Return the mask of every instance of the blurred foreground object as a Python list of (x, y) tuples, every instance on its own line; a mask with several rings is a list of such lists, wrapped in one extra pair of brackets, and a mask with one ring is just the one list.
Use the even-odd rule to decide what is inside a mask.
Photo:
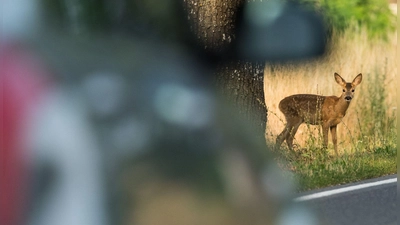
[[(104, 187), (107, 191), (106, 205), (111, 224), (190, 224), (194, 223), (211, 224), (295, 224), (282, 222), (287, 220), (309, 225), (315, 224), (315, 215), (303, 208), (309, 214), (300, 214), (290, 201), (295, 185), (284, 177), (274, 161), (271, 153), (265, 149), (264, 140), (256, 135), (254, 129), (237, 114), (235, 109), (220, 98), (203, 74), (209, 72), (206, 66), (197, 62), (188, 52), (136, 38), (129, 46), (122, 37), (117, 44), (111, 39), (77, 41), (69, 38), (46, 40), (46, 45), (55, 47), (41, 49), (42, 54), (53, 62), (62, 77), (72, 71), (75, 76), (69, 76), (63, 98), (53, 98), (52, 105), (60, 110), (43, 113), (37, 130), (54, 130), (33, 137), (46, 145), (46, 137), (51, 137), (52, 146), (62, 152), (70, 152), (59, 159), (73, 159), (78, 152), (80, 159), (75, 158), (76, 164), (90, 166), (99, 159), (94, 153), (100, 153), (104, 168), (96, 171), (103, 172), (105, 183)], [(82, 172), (73, 167), (61, 174), (81, 176)], [(71, 179), (68, 186), (81, 193), (76, 179)], [(73, 150), (63, 151), (77, 143), (84, 143)], [(126, 62), (126, 58), (138, 58), (139, 62)], [(52, 118), (58, 118), (57, 123), (47, 123)], [(54, 58), (54, 51), (65, 53)], [(91, 181), (94, 191), (99, 183)], [(89, 57), (76, 60), (82, 53)], [(64, 112), (75, 112), (73, 118)], [(134, 51), (137, 46), (141, 46), (141, 52)], [(45, 157), (51, 151), (41, 151)], [(93, 178), (97, 175), (85, 171)], [(66, 99), (75, 99), (72, 103)], [(52, 96), (59, 96), (56, 91)], [(69, 218), (72, 214), (64, 214)]]
[[(48, 63), (55, 81), (40, 97), (40, 101), (34, 102), (23, 131), (27, 133), (22, 140), (30, 160), (27, 171), (32, 171), (32, 180), (21, 178), (28, 190), (29, 198), (24, 199), (28, 213), (18, 209), (14, 210), (14, 215), (24, 215), (30, 225), (82, 224), (87, 225), (118, 224), (276, 224), (280, 225), (299, 224), (316, 225), (316, 217), (304, 208), (297, 210), (291, 203), (292, 183), (284, 178), (273, 160), (272, 154), (265, 150), (264, 141), (254, 127), (246, 123), (242, 116), (237, 114), (238, 109), (225, 101), (215, 89), (213, 75), (219, 63), (240, 59), (244, 53), (236, 49), (237, 44), (230, 46), (233, 56), (223, 52), (211, 53), (198, 46), (190, 34), (183, 11), (173, 7), (158, 8), (154, 1), (145, 2), (150, 10), (161, 10), (161, 15), (167, 15), (153, 31), (142, 25), (154, 25), (143, 17), (143, 24), (137, 24), (139, 20), (133, 14), (132, 25), (141, 32), (116, 32), (88, 33), (78, 19), (90, 18), (91, 13), (102, 14), (83, 7), (89, 1), (59, 2), (69, 12), (61, 15), (69, 17), (71, 30), (48, 27), (27, 43)], [(27, 90), (23, 88), (11, 94), (17, 96)], [(179, 2), (174, 0), (165, 2), (175, 6)], [(252, 53), (246, 50), (245, 58), (251, 58)], [(255, 38), (246, 36), (244, 44)], [(116, 1), (118, 6), (124, 6), (124, 1)], [(40, 81), (40, 76), (32, 75), (34, 80)], [(164, 36), (166, 31), (177, 35)], [(96, 7), (92, 10), (100, 10), (108, 7)], [(245, 73), (250, 80), (254, 74)], [(144, 15), (157, 17), (157, 13)], [(173, 20), (168, 20), (168, 16), (177, 17)], [(13, 158), (5, 157), (8, 163)], [(119, 30), (116, 22), (114, 29)], [(171, 10), (164, 14), (162, 10)], [(263, 56), (256, 53), (256, 58)]]
[(54, 77), (49, 68), (43, 62), (30, 44), (39, 33), (36, 28), (40, 27), (39, 20), (40, 15), (38, 1), (32, 0), (1, 0), (0, 9), (1, 16), (0, 43), (0, 169), (0, 224), (9, 225), (33, 224), (42, 225), (71, 224), (100, 225), (106, 223), (103, 199), (105, 194), (102, 190), (100, 159), (100, 153), (96, 147), (87, 121), (84, 117), (85, 113), (74, 96), (69, 96), (69, 90), (63, 88), (64, 85), (53, 81)]
[(104, 194), (101, 190), (100, 165), (99, 152), (96, 147), (88, 123), (85, 118), (83, 110), (76, 98), (68, 95), (68, 91), (57, 85), (49, 82), (50, 77), (47, 69), (33, 53), (26, 49), (24, 45), (7, 45), (3, 43), (0, 47), (0, 58), (1, 110), (2, 114), (0, 132), (1, 143), (0, 154), (1, 163), (0, 194), (1, 224), (7, 224), (11, 225), (25, 223), (42, 225), (49, 224), (90, 224), (97, 225), (105, 222), (102, 199)]
[(30, 170), (32, 153), (28, 151), (26, 142), (24, 141), (26, 124), (30, 117), (32, 111), (46, 87), (43, 75), (45, 74), (43, 70), (37, 63), (34, 57), (18, 46), (6, 45), (0, 41), (0, 96), (1, 100), (0, 105), (1, 114), (0, 123), (0, 158), (1, 162), (0, 175), (0, 223), (13, 225), (21, 223), (25, 218), (22, 217), (26, 210), (26, 204), (29, 198), (30, 185), (29, 185), (31, 175)]
[(30, 179), (32, 175), (30, 172), (31, 160), (31, 153), (27, 148), (27, 144), (24, 140), (26, 121), (28, 121), (32, 111), (35, 105), (46, 88), (45, 73), (42, 66), (21, 44), (23, 39), (30, 35), (36, 24), (36, 14), (33, 12), (37, 5), (35, 1), (17, 0), (18, 1), (0, 0), (0, 13), (1, 17), (0, 24), (0, 209), (0, 224), (15, 225), (23, 223), (26, 219), (24, 216), (27, 210), (27, 203), (30, 197)]
[(252, 1), (244, 5), (242, 14), (237, 25), (237, 50), (238, 58), (256, 61), (281, 62), (283, 63), (288, 61), (303, 60), (321, 56), (326, 52), (328, 38), (327, 31), (327, 25), (324, 24), (322, 15), (295, 1), (267, 0), (269, 1)]

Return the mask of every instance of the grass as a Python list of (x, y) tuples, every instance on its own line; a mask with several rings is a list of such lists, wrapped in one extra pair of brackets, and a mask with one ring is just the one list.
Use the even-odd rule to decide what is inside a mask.
[(301, 125), (295, 137), (295, 153), (289, 151), (284, 144), (278, 152), (278, 161), (287, 171), (291, 171), (300, 184), (299, 190), (305, 190), (339, 184), (396, 173), (397, 124), (396, 79), (397, 68), (396, 61), (397, 33), (389, 34), (389, 41), (369, 40), (364, 30), (358, 33), (345, 33), (335, 36), (331, 51), (324, 58), (293, 64), (278, 65), (267, 64), (264, 71), (265, 97), (269, 115), (267, 125), (266, 136), (267, 142), (273, 144), (277, 136), (283, 129), (286, 122), (283, 115), (278, 108), (279, 101), (288, 95), (303, 93), (340, 96), (341, 88), (334, 80), (334, 72), (339, 73), (348, 83), (359, 73), (363, 73), (363, 81), (356, 90), (355, 95), (345, 117), (337, 127), (339, 157), (335, 157), (331, 140), (327, 149), (322, 149), (322, 133), (319, 126)]
[(295, 154), (285, 151), (281, 152), (277, 158), (280, 164), (286, 171), (290, 171), (289, 176), (294, 179), (299, 183), (298, 191), (303, 191), (335, 185), (358, 181), (365, 179), (377, 177), (395, 173), (397, 166), (396, 160), (397, 150), (394, 148), (378, 148), (371, 152), (359, 152), (351, 154), (344, 154), (339, 157), (333, 157), (328, 154), (327, 151), (320, 148), (313, 149), (305, 148)]

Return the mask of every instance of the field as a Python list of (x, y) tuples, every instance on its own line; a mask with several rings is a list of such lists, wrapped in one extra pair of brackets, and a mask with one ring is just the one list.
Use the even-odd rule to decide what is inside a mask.
[(272, 146), (277, 136), (283, 129), (286, 122), (283, 115), (278, 108), (279, 101), (289, 95), (302, 93), (340, 96), (342, 88), (334, 81), (334, 72), (339, 73), (347, 82), (351, 82), (357, 74), (363, 73), (363, 82), (356, 88), (355, 97), (352, 101), (345, 117), (338, 127), (338, 141), (339, 157), (334, 157), (333, 145), (329, 135), (329, 145), (327, 150), (321, 148), (322, 144), (322, 134), (319, 126), (301, 125), (295, 137), (295, 153), (291, 153), (287, 148), (285, 142), (277, 152), (288, 170), (293, 172), (302, 185), (301, 189), (306, 189), (353, 181), (396, 172), (397, 122), (397, 103), (396, 94), (397, 82), (396, 78), (397, 70), (396, 58), (397, 42), (397, 32), (390, 33), (388, 40), (369, 40), (365, 32), (361, 31), (354, 33), (348, 33), (334, 34), (334, 41), (325, 57), (302, 62), (282, 64), (267, 64), (264, 73), (264, 90), (268, 115), (266, 134), (267, 143)]

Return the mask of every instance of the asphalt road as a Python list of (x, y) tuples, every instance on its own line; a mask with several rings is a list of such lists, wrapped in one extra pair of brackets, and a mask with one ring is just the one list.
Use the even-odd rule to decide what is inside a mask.
[(397, 174), (383, 177), (346, 185), (337, 186), (306, 193), (302, 193), (295, 201), (299, 204), (304, 204), (315, 210), (320, 217), (324, 225), (397, 225), (397, 215), (399, 212), (396, 207), (397, 203), (397, 179)]

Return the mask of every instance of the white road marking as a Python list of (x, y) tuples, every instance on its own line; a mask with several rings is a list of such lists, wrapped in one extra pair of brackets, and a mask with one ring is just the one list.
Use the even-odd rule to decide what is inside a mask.
[(310, 200), (320, 198), (342, 193), (347, 192), (353, 191), (370, 187), (397, 182), (397, 176), (396, 178), (392, 178), (390, 179), (384, 180), (368, 183), (361, 184), (332, 190), (320, 192), (312, 194), (299, 197), (294, 199), (295, 202), (298, 202)]

